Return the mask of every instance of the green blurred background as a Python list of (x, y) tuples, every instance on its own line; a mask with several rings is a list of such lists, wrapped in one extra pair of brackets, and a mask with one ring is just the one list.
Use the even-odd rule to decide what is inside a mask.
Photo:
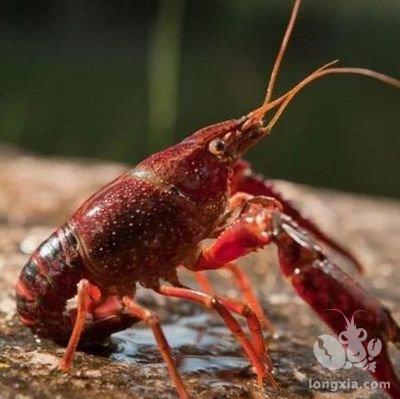
[[(0, 7), (0, 141), (41, 154), (88, 157), (135, 163), (148, 154), (175, 142), (196, 129), (221, 120), (239, 116), (260, 104), (264, 95), (267, 74), (270, 70), (290, 13), (292, 2), (284, 0), (144, 0), (140, 1), (40, 0), (2, 0)], [(264, 141), (247, 156), (265, 176), (356, 192), (400, 197), (399, 161), (400, 153), (400, 92), (363, 77), (333, 76), (317, 82), (302, 93), (290, 107), (270, 138)], [(396, 0), (318, 0), (306, 1), (301, 8), (298, 23), (278, 80), (277, 94), (281, 93), (318, 66), (337, 57), (343, 65), (368, 67), (400, 78), (400, 2)]]

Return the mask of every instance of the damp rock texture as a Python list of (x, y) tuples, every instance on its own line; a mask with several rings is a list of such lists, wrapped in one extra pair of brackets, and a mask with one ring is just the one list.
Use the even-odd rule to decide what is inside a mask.
[[(22, 266), (36, 246), (59, 224), (65, 221), (71, 211), (91, 193), (125, 170), (127, 166), (76, 160), (65, 160), (37, 157), (8, 150), (0, 152), (0, 398), (172, 398), (177, 397), (149, 330), (140, 324), (113, 336), (111, 342), (87, 352), (77, 353), (72, 372), (66, 375), (57, 371), (58, 360), (62, 356), (63, 348), (33, 336), (29, 329), (22, 326), (15, 316), (15, 300), (13, 288)], [(364, 381), (371, 381), (367, 374), (354, 368), (333, 373), (319, 364), (313, 355), (313, 345), (319, 335), (330, 332), (296, 296), (279, 274), (275, 251), (271, 248), (241, 261), (242, 267), (248, 270), (255, 288), (276, 328), (275, 335), (265, 334), (275, 368), (275, 375), (280, 387), (277, 392), (266, 386), (260, 389), (240, 349), (217, 316), (189, 303), (176, 300), (167, 300), (140, 288), (138, 294), (141, 302), (159, 313), (185, 383), (195, 398), (384, 398), (384, 394), (378, 390), (362, 388)], [(317, 221), (326, 231), (352, 249), (366, 267), (365, 277), (356, 277), (391, 310), (396, 320), (400, 321), (400, 202), (364, 197), (316, 189), (284, 182), (277, 182), (278, 187), (308, 215)], [(238, 295), (227, 274), (214, 272), (210, 274), (219, 293), (232, 296)], [(337, 393), (310, 385), (310, 381), (356, 381), (361, 388), (339, 387)], [(335, 261), (351, 273), (351, 265), (336, 256)], [(400, 374), (400, 355), (393, 349), (392, 356)], [(182, 278), (186, 284), (195, 284), (190, 275), (183, 273)]]

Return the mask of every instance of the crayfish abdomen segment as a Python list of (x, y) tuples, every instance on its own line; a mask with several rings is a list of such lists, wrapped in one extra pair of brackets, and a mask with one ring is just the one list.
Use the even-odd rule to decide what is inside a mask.
[[(43, 338), (48, 338), (63, 344), (68, 342), (75, 322), (76, 308), (68, 306), (69, 300), (73, 300), (77, 292), (77, 285), (86, 274), (83, 262), (78, 249), (78, 243), (67, 223), (57, 230), (45, 241), (39, 247), (32, 255), (23, 269), (16, 286), (17, 310), (22, 323), (30, 327), (34, 333)], [(80, 343), (84, 345), (91, 344), (105, 340), (114, 332), (127, 328), (137, 321), (125, 313), (114, 311), (107, 315), (96, 314), (87, 324)]]
[(77, 247), (77, 243), (68, 226), (64, 225), (57, 230), (34, 252), (22, 271), (16, 286), (17, 304), (17, 309), (22, 322), (30, 326), (34, 332), (43, 337), (47, 337), (61, 341), (68, 339), (72, 327), (72, 323), (68, 314), (64, 312), (67, 300), (74, 296), (76, 292), (76, 286), (82, 276), (83, 266)]

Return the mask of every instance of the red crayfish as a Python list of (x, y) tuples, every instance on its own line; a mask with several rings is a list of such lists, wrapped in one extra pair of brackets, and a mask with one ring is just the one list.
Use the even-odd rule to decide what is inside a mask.
[[(244, 273), (234, 262), (249, 253), (272, 243), (277, 246), (281, 270), (298, 293), (338, 335), (343, 329), (343, 319), (339, 313), (325, 311), (334, 307), (349, 317), (360, 310), (358, 322), (367, 332), (369, 337), (380, 338), (384, 346), (376, 361), (376, 371), (371, 374), (379, 381), (389, 381), (388, 394), (400, 398), (400, 382), (395, 373), (387, 352), (387, 342), (400, 343), (400, 329), (387, 310), (355, 281), (327, 258), (317, 242), (324, 243), (348, 258), (361, 270), (361, 265), (351, 253), (325, 234), (312, 222), (304, 217), (274, 189), (273, 184), (255, 175), (242, 157), (249, 149), (269, 134), (291, 100), (309, 83), (328, 74), (357, 74), (372, 77), (400, 89), (400, 81), (367, 69), (335, 67), (335, 61), (319, 68), (281, 97), (272, 100), (273, 87), (298, 13), (301, 0), (296, 0), (270, 79), (264, 104), (244, 116), (203, 128), (176, 145), (152, 155), (93, 195), (35, 251), (23, 269), (16, 286), (19, 319), (37, 335), (68, 345), (59, 368), (69, 371), (78, 344), (102, 341), (115, 332), (142, 320), (150, 327), (180, 398), (189, 396), (175, 364), (157, 315), (135, 302), (135, 289), (137, 284), (153, 289), (158, 294), (194, 301), (217, 312), (242, 347), (261, 383), (266, 380), (275, 387), (273, 368), (262, 336), (262, 326), (268, 328), (270, 323), (253, 292)], [(245, 302), (210, 293), (210, 283), (201, 271), (226, 268), (232, 272), (244, 296)], [(178, 265), (195, 272), (202, 291), (183, 286), (176, 275)], [(247, 323), (250, 339), (245, 333), (233, 314), (243, 317)], [(207, 248), (202, 245), (203, 240), (215, 239)]]

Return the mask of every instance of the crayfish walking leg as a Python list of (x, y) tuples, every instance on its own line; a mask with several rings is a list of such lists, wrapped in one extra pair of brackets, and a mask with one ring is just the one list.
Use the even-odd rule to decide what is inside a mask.
[(162, 329), (157, 315), (144, 308), (138, 304), (130, 297), (123, 297), (123, 302), (129, 312), (134, 316), (143, 321), (151, 328), (159, 350), (168, 368), (170, 375), (179, 395), (180, 399), (187, 399), (189, 396), (183, 383), (172, 356), (170, 347)]
[(120, 298), (112, 296), (108, 296), (102, 300), (100, 290), (86, 280), (81, 280), (78, 285), (77, 300), (77, 312), (74, 325), (66, 351), (60, 363), (60, 369), (66, 372), (70, 369), (74, 355), (78, 346), (81, 336), (88, 331), (87, 317), (90, 313), (93, 317), (104, 318), (105, 322), (109, 321), (117, 315), (122, 316), (124, 309), (130, 313), (132, 321), (136, 320), (144, 321), (152, 330), (159, 350), (168, 368), (169, 373), (179, 395), (179, 399), (188, 399), (189, 397), (171, 354), (170, 348), (160, 325), (157, 315), (137, 304), (131, 297), (127, 296)]
[[(314, 239), (301, 229), (293, 219), (283, 213), (270, 197), (254, 197), (249, 200), (249, 205), (243, 208), (242, 214), (223, 231), (212, 245), (202, 251), (193, 271), (217, 269), (236, 259), (271, 243), (275, 243), (278, 248), (278, 255), (282, 271), (299, 295), (338, 336), (345, 329), (344, 320), (338, 312), (331, 312), (330, 309), (338, 309), (349, 318), (358, 311), (358, 324), (365, 329), (368, 337), (381, 339), (382, 351), (375, 357), (376, 369), (370, 372), (375, 379), (391, 384), (385, 389), (395, 398), (400, 398), (400, 382), (395, 373), (387, 351), (387, 343), (392, 342), (396, 344), (400, 343), (400, 329), (390, 314), (377, 299), (372, 296), (359, 284), (334, 264), (328, 260)], [(366, 351), (368, 342), (363, 341)]]
[[(156, 289), (158, 293), (167, 296), (180, 298), (199, 303), (207, 308), (215, 310), (221, 317), (229, 329), (241, 345), (252, 365), (258, 377), (258, 382), (261, 384), (266, 378), (272, 386), (277, 387), (275, 380), (270, 372), (271, 362), (265, 350), (261, 332), (261, 326), (256, 317), (251, 316), (251, 310), (242, 305), (238, 302), (230, 299), (208, 294), (185, 287), (178, 287), (163, 285)], [(239, 324), (230, 312), (234, 312), (246, 317), (252, 336), (255, 345), (247, 338)]]
[[(259, 300), (253, 290), (250, 280), (246, 274), (237, 264), (230, 263), (223, 266), (223, 267), (231, 272), (238, 288), (240, 291), (245, 301), (252, 310), (257, 316), (261, 324), (266, 330), (270, 331), (274, 330), (272, 323), (263, 309)], [(202, 272), (196, 272), (195, 274), (197, 282), (202, 290), (210, 294), (214, 292), (212, 285), (208, 277)]]
[(74, 327), (65, 353), (60, 363), (59, 368), (65, 372), (69, 371), (77, 347), (82, 333), (85, 327), (86, 318), (88, 313), (90, 300), (90, 283), (86, 280), (81, 280), (78, 286), (77, 313)]

